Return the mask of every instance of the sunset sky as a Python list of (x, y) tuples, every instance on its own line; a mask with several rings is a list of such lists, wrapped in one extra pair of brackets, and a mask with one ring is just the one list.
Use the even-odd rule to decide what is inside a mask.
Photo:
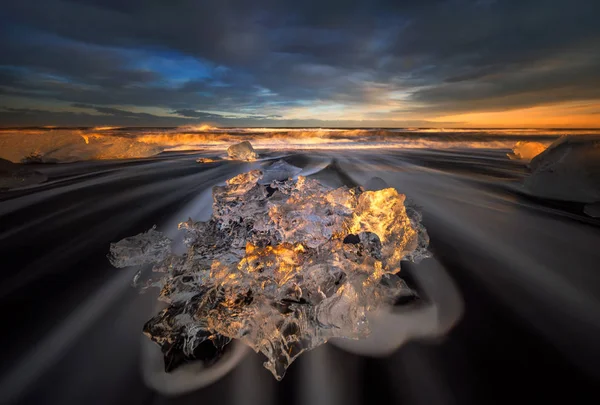
[(235, 0), (21, 0), (3, 3), (0, 18), (0, 125), (65, 125), (84, 126), (105, 125), (164, 126), (209, 123), (230, 126), (495, 127), (600, 127), (600, 0), (458, 0), (312, 1), (283, 0), (261, 1)]

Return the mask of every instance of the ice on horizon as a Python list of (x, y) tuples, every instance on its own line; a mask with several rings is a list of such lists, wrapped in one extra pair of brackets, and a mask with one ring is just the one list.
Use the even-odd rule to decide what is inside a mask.
[(547, 146), (539, 142), (534, 142), (520, 141), (515, 144), (512, 150), (512, 152), (507, 155), (512, 160), (519, 160), (530, 161), (536, 156), (543, 152), (547, 147)]
[[(331, 150), (394, 149), (470, 149), (474, 148), (497, 149), (512, 149), (521, 135), (530, 137), (540, 135), (556, 137), (556, 130), (488, 130), (398, 129), (344, 129), (322, 128), (218, 128), (207, 126), (196, 127), (164, 128), (133, 128), (103, 127), (83, 129), (12, 129), (0, 130), (0, 157), (16, 163), (31, 161), (46, 163), (64, 163), (89, 160), (114, 159), (129, 159), (150, 157), (165, 151), (201, 150), (206, 151), (223, 151), (229, 146), (245, 141), (250, 141), (253, 147), (270, 150), (295, 150), (327, 149)], [(583, 133), (596, 133), (592, 130)]]
[[(145, 324), (144, 333), (161, 347), (167, 371), (187, 361), (198, 359), (209, 361), (219, 356), (231, 339), (238, 339), (266, 357), (265, 367), (279, 380), (283, 377), (288, 366), (302, 353), (325, 343), (332, 337), (359, 339), (369, 335), (367, 313), (381, 306), (390, 305), (400, 296), (414, 294), (397, 274), (402, 260), (418, 261), (429, 256), (427, 248), (429, 240), (417, 210), (405, 207), (405, 197), (393, 188), (366, 191), (362, 188), (329, 188), (314, 180), (299, 176), (297, 180), (281, 178), (297, 171), (277, 161), (272, 170), (278, 177), (267, 184), (260, 184), (266, 173), (256, 170), (241, 174), (213, 188), (213, 214), (208, 222), (187, 221), (179, 225), (186, 234), (187, 254), (177, 255), (164, 250), (166, 238), (154, 230), (111, 244), (110, 261), (119, 268), (133, 264), (154, 264), (153, 271), (164, 276), (149, 283), (161, 288), (160, 299), (170, 306)], [(210, 346), (211, 358), (204, 357), (206, 345)]]
[(533, 194), (540, 197), (559, 200), (586, 203), (591, 204), (600, 202), (600, 136), (583, 137), (579, 136), (567, 136), (559, 139), (531, 161), (530, 165), (532, 172), (525, 180), (525, 187)]
[(51, 131), (39, 133), (0, 133), (0, 157), (15, 163), (65, 163), (86, 160), (93, 160), (139, 158), (154, 156), (164, 150), (156, 145), (139, 142), (134, 139), (116, 136), (100, 135), (92, 133), (83, 133), (79, 131)]

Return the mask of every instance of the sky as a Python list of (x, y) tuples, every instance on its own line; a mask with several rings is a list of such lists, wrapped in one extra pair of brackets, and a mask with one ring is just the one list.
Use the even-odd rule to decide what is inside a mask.
[(175, 126), (208, 123), (224, 126), (437, 127), (600, 127), (600, 0), (378, 0), (362, 1), (340, 0), (21, 0), (3, 3), (0, 15), (0, 126), (58, 125), (63, 126)]

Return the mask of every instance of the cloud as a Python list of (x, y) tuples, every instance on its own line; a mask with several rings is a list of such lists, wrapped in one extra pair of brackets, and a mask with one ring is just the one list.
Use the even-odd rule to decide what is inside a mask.
[(154, 0), (110, 1), (23, 0), (5, 5), (0, 20), (0, 53), (5, 61), (0, 66), (0, 97), (28, 99), (33, 107), (40, 101), (94, 106), (94, 116), (107, 115), (125, 120), (155, 120), (140, 113), (114, 111), (123, 106), (161, 109), (179, 119), (227, 120), (241, 115), (248, 122), (295, 117), (300, 110), (308, 121), (324, 104), (340, 106), (332, 120), (345, 115), (347, 121), (377, 116), (404, 121), (469, 111), (496, 111), (571, 101), (599, 99), (600, 59), (596, 55), (600, 45), (599, 2), (592, 0), (524, 0), (519, 2), (470, 0), (420, 1), (373, 0), (349, 4), (345, 1), (228, 1), (226, 8), (220, 0), (180, 0), (174, 4)]
[(185, 125), (195, 122), (188, 119), (173, 117), (168, 117), (145, 113), (134, 112), (120, 109), (98, 106), (94, 106), (82, 104), (73, 104), (74, 108), (91, 110), (96, 113), (86, 112), (55, 111), (39, 109), (4, 107), (0, 107), (0, 126), (22, 126), (25, 121), (28, 126), (56, 125), (59, 126), (90, 126), (105, 125), (118, 126), (144, 126), (148, 125), (165, 126), (174, 126)]
[(108, 115), (113, 117), (133, 119), (144, 120), (153, 120), (161, 117), (152, 114), (146, 113), (134, 112), (126, 110), (109, 107), (97, 106), (90, 105), (78, 103), (75, 103), (71, 105), (76, 108), (86, 109), (90, 109), (102, 114)]
[(54, 111), (39, 109), (0, 107), (0, 127), (21, 127), (25, 121), (28, 126), (75, 126), (82, 127), (105, 126), (150, 126), (171, 127), (195, 125), (208, 122), (226, 127), (250, 127), (254, 126), (263, 127), (324, 127), (328, 126), (339, 127), (402, 127), (414, 127), (441, 126), (451, 123), (420, 120), (406, 120), (402, 121), (386, 119), (366, 120), (336, 120), (330, 121), (315, 119), (284, 119), (278, 116), (253, 115), (241, 117), (222, 117), (214, 119), (204, 117), (196, 118), (191, 118), (172, 116), (162, 116), (144, 113), (138, 113), (117, 109), (108, 109), (87, 105), (76, 105), (75, 108), (94, 110), (103, 114), (94, 114), (86, 112)]
[(222, 118), (222, 115), (203, 112), (190, 109), (183, 109), (179, 110), (175, 110), (174, 113), (183, 117), (196, 118), (209, 119)]

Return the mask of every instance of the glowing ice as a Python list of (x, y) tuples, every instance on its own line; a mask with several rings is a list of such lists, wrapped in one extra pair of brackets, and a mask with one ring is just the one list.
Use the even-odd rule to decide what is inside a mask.
[(536, 156), (543, 152), (547, 148), (544, 144), (537, 142), (533, 142), (519, 141), (514, 145), (512, 152), (507, 155), (512, 160), (521, 160), (530, 161)]
[(196, 162), (199, 163), (214, 163), (219, 161), (219, 159), (206, 157), (203, 157), (196, 159)]
[(187, 255), (164, 255), (165, 238), (154, 230), (111, 245), (111, 261), (119, 265), (155, 262), (154, 271), (165, 275), (157, 284), (162, 287), (160, 299), (171, 305), (146, 324), (144, 332), (163, 349), (167, 371), (183, 360), (197, 359), (198, 346), (211, 345), (212, 353), (218, 357), (230, 339), (238, 339), (266, 357), (265, 367), (278, 379), (282, 378), (288, 366), (302, 353), (326, 342), (333, 337), (357, 339), (368, 336), (369, 330), (366, 314), (380, 306), (391, 304), (396, 297), (412, 293), (398, 275), (401, 259), (420, 260), (427, 256), (428, 238), (417, 211), (404, 205), (405, 196), (390, 188), (374, 191), (346, 187), (332, 189), (305, 177), (262, 184), (263, 173), (257, 170), (233, 177), (223, 186), (213, 188), (213, 217), (207, 222), (188, 221), (179, 225), (186, 233)]
[(250, 161), (258, 159), (258, 155), (253, 148), (249, 141), (243, 141), (243, 142), (229, 146), (227, 152), (230, 158), (236, 160)]

